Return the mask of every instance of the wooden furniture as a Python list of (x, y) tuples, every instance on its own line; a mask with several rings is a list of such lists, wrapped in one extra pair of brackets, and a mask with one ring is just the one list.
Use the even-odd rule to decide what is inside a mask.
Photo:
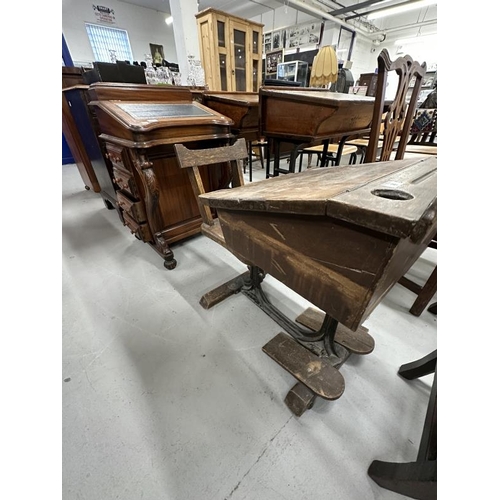
[[(417, 295), (415, 300), (410, 309), (410, 313), (416, 316), (420, 316), (427, 305), (434, 296), (437, 290), (437, 265), (436, 265), (424, 284), (420, 285), (406, 276), (400, 277), (399, 284), (400, 284)], [(437, 233), (428, 244), (428, 248), (433, 248), (437, 250)]]
[[(372, 125), (369, 136), (365, 143), (366, 151), (363, 161), (368, 163), (376, 161), (385, 161), (390, 159), (397, 142), (397, 148), (395, 159), (403, 159), (416, 107), (422, 81), (426, 68), (426, 63), (420, 64), (407, 55), (392, 61), (387, 50), (383, 49), (378, 57), (378, 81), (373, 114)], [(398, 75), (398, 84), (396, 94), (388, 107), (385, 96), (389, 75)], [(409, 102), (407, 102), (407, 95), (411, 80), (414, 82)], [(347, 144), (355, 143), (347, 139)]]
[[(90, 86), (89, 93), (95, 99), (89, 103), (94, 107), (101, 132), (100, 137), (104, 142), (112, 167), (114, 182), (118, 185), (117, 196), (120, 216), (123, 222), (137, 238), (153, 247), (163, 258), (166, 269), (172, 269), (177, 265), (170, 245), (200, 232), (201, 218), (198, 204), (191, 187), (188, 174), (179, 168), (174, 150), (174, 143), (188, 143), (192, 149), (229, 144), (233, 137), (231, 133), (232, 120), (201, 104), (193, 101), (191, 92), (185, 87), (163, 87), (147, 85), (97, 83)], [(227, 166), (221, 165), (202, 175), (203, 180), (210, 189), (221, 189), (227, 186), (230, 176)]]
[[(365, 162), (372, 162), (377, 160), (384, 161), (390, 158), (397, 139), (398, 143), (395, 159), (403, 159), (416, 107), (422, 81), (426, 68), (426, 62), (420, 64), (409, 56), (399, 57), (395, 61), (391, 61), (388, 51), (384, 48), (378, 57), (378, 83), (372, 124), (378, 124), (383, 123), (383, 141), (382, 150), (379, 156), (377, 155), (379, 136), (379, 131), (377, 127), (371, 128)], [(388, 109), (385, 108), (385, 94), (389, 74), (395, 73), (398, 77), (398, 89), (395, 96)], [(410, 85), (410, 81), (415, 81), (409, 102), (407, 102), (407, 90)], [(382, 120), (383, 113), (385, 118)]]
[(404, 379), (411, 380), (433, 373), (434, 377), (418, 452), (416, 462), (402, 463), (387, 462), (376, 460), (372, 462), (368, 470), (368, 475), (381, 487), (418, 500), (437, 500), (437, 350), (414, 362), (401, 366), (398, 372)]
[[(437, 229), (437, 162), (434, 157), (419, 160), (402, 160), (333, 168), (313, 169), (290, 176), (283, 176), (229, 190), (200, 194), (200, 200), (217, 211), (226, 247), (242, 261), (252, 263), (250, 274), (245, 273), (205, 295), (201, 302), (206, 309), (235, 293), (242, 292), (279, 323), (294, 341), (282, 333), (264, 346), (264, 350), (299, 381), (284, 401), (297, 416), (313, 404), (315, 398), (336, 399), (343, 393), (343, 379), (337, 370), (351, 353), (366, 354), (374, 349), (374, 341), (362, 324), (391, 288), (410, 268), (426, 247)], [(279, 312), (264, 294), (260, 285), (267, 272), (315, 305), (320, 310), (308, 310), (295, 320), (308, 328), (302, 328)]]
[(100, 194), (106, 207), (110, 209), (118, 208), (116, 192), (118, 188), (113, 182), (112, 165), (108, 158), (104, 144), (99, 138), (100, 131), (99, 126), (92, 108), (88, 106), (89, 100), (89, 85), (77, 85), (63, 90), (64, 97), (78, 130), (80, 142), (84, 150), (83, 155), (85, 159), (85, 170), (90, 179), (95, 179), (92, 189), (96, 192)]
[[(311, 160), (313, 155), (317, 155), (317, 167), (322, 159), (324, 147), (323, 145), (317, 145), (302, 149), (299, 153), (300, 157), (299, 166), (299, 173), (302, 169), (303, 155), (307, 153), (308, 157), (307, 168), (311, 168)], [(326, 157), (326, 162), (322, 162), (327, 166), (329, 161), (333, 165), (337, 163), (340, 148), (338, 143), (329, 143), (327, 148)], [(349, 164), (356, 164), (356, 159), (357, 147), (353, 146), (345, 145), (342, 149), (340, 157), (343, 156), (350, 155)]]
[(360, 75), (359, 80), (358, 86), (366, 86), (367, 88), (365, 96), (375, 96), (377, 87), (378, 75), (375, 73), (366, 73)]
[(230, 118), (234, 122), (232, 133), (237, 137), (245, 139), (247, 143), (249, 171), (249, 180), (252, 181), (252, 148), (257, 148), (263, 168), (263, 159), (265, 142), (260, 139), (259, 132), (259, 94), (256, 92), (237, 92), (215, 91), (208, 91), (203, 93), (203, 103), (208, 107)]
[[(261, 87), (259, 91), (260, 103), (260, 135), (266, 138), (269, 143), (266, 178), (270, 176), (270, 156), (274, 158), (273, 178), (282, 173), (294, 173), (296, 161), (299, 150), (322, 141), (325, 153), (332, 138), (339, 140), (339, 152), (340, 156), (346, 136), (356, 133), (368, 133), (373, 115), (375, 98), (339, 93), (327, 92), (308, 89), (293, 90)], [(291, 149), (289, 167), (288, 171), (279, 167), (279, 162), (283, 145), (288, 145)], [(322, 154), (322, 160), (322, 167), (326, 159), (326, 155)]]
[(239, 187), (244, 185), (244, 179), (242, 173), (241, 162), (247, 159), (248, 154), (245, 140), (241, 137), (232, 146), (194, 150), (190, 150), (181, 144), (175, 144), (174, 146), (180, 168), (185, 169), (188, 173), (192, 188), (198, 202), (202, 221), (201, 232), (206, 236), (225, 247), (225, 242), (218, 219), (214, 217), (211, 210), (205, 205), (201, 203), (199, 196), (206, 193), (200, 168), (204, 169), (209, 166), (211, 167), (227, 161), (230, 165), (231, 173), (231, 187)]
[(89, 140), (88, 135), (83, 137), (79, 124), (78, 111), (73, 108), (68, 98), (70, 89), (83, 85), (83, 68), (62, 66), (62, 130), (72, 155), (85, 187), (88, 190), (92, 189), (94, 192), (99, 193), (101, 188), (95, 172), (85, 144), (85, 139)]
[(262, 82), (262, 34), (263, 24), (253, 22), (212, 8), (208, 8), (196, 14), (202, 66), (203, 66), (207, 85), (210, 90), (245, 91), (257, 92)]

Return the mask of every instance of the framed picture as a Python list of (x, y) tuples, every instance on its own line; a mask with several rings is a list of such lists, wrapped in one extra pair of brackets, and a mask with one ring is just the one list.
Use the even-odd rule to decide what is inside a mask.
[(277, 73), (277, 67), (279, 63), (283, 62), (283, 50), (277, 50), (270, 52), (266, 53), (265, 57), (266, 61), (266, 75), (271, 75)]
[(164, 52), (163, 47), (164, 46), (155, 44), (149, 43), (150, 47), (151, 53), (153, 60), (153, 64), (162, 64), (163, 60), (165, 59), (164, 56)]

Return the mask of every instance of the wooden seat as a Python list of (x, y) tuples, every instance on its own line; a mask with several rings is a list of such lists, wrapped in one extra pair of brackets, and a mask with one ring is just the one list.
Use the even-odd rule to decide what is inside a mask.
[(174, 147), (180, 168), (186, 168), (188, 172), (189, 178), (199, 207), (202, 220), (201, 232), (206, 236), (222, 246), (226, 247), (224, 237), (218, 220), (209, 207), (200, 202), (199, 195), (206, 192), (200, 173), (199, 168), (223, 163), (229, 163), (231, 175), (230, 181), (231, 187), (238, 187), (244, 185), (242, 162), (248, 158), (248, 153), (245, 139), (240, 138), (231, 146), (218, 147), (205, 149), (190, 150), (181, 144), (175, 144)]
[[(299, 152), (300, 157), (299, 166), (299, 173), (302, 169), (303, 155), (307, 153), (308, 157), (307, 168), (311, 168), (311, 162), (313, 154), (317, 154), (317, 167), (319, 164), (325, 147), (322, 145), (313, 146), (305, 148)], [(339, 149), (340, 145), (337, 143), (331, 143), (327, 146), (325, 167), (330, 162), (334, 165), (338, 157)], [(355, 146), (343, 145), (341, 152), (341, 156), (345, 156), (350, 155), (349, 164), (356, 164), (356, 159), (357, 147)]]

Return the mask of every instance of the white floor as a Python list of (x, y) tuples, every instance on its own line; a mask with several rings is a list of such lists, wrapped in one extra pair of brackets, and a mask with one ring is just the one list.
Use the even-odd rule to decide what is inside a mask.
[[(168, 272), (156, 252), (132, 236), (113, 210), (107, 210), (99, 194), (85, 190), (75, 165), (62, 166), (63, 376), (63, 473), (62, 496), (63, 500), (281, 500), (331, 500), (400, 499), (405, 497), (378, 487), (366, 474), (372, 460), (415, 461), (433, 376), (409, 382), (397, 376), (399, 366), (422, 357), (437, 347), (437, 317), (426, 311), (418, 318), (408, 313), (416, 295), (397, 284), (365, 323), (377, 342), (374, 352), (365, 357), (351, 356), (341, 369), (347, 389), (336, 402), (319, 401), (300, 418), (293, 416), (283, 401), (295, 379), (262, 352), (261, 347), (281, 330), (279, 326), (242, 295), (232, 297), (207, 312), (197, 303), (204, 293), (246, 269), (244, 265), (223, 248), (201, 235), (172, 247), (179, 266)], [(272, 300), (294, 319), (309, 303), (269, 276), (264, 285)], [(408, 274), (422, 284), (437, 261), (437, 251), (428, 248)], [(263, 178), (263, 171), (254, 163), (254, 180)]]

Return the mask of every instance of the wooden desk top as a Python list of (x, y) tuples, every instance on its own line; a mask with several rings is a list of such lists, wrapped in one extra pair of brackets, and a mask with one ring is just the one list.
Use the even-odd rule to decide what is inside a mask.
[(430, 157), (368, 164), (315, 169), (296, 174), (278, 177), (232, 189), (203, 194), (199, 197), (212, 207), (234, 210), (258, 211), (310, 215), (325, 215), (351, 222), (398, 237), (408, 236), (418, 223), (425, 218), (426, 211), (435, 209), (436, 191), (437, 159)]
[(205, 101), (211, 101), (226, 102), (234, 105), (251, 106), (258, 106), (259, 102), (259, 94), (256, 92), (240, 92), (218, 91), (207, 91), (203, 93)]
[(101, 100), (89, 102), (96, 110), (103, 133), (101, 137), (112, 142), (118, 142), (129, 147), (149, 147), (161, 144), (172, 144), (178, 142), (223, 138), (230, 138), (229, 129), (234, 123), (231, 119), (197, 102), (191, 101), (181, 101), (171, 102), (157, 101), (113, 100)]
[(244, 262), (250, 262), (264, 270), (349, 328), (356, 330), (389, 290), (408, 270), (425, 249), (437, 230), (437, 161), (434, 157), (315, 169), (300, 173), (277, 177), (232, 189), (208, 193), (200, 196), (202, 201), (217, 210), (227, 248)]
[(259, 92), (260, 100), (260, 118), (261, 135), (268, 137), (273, 137), (286, 141), (298, 143), (302, 142), (307, 143), (317, 140), (338, 137), (349, 134), (369, 132), (375, 101), (374, 97), (359, 96), (350, 94), (327, 92), (321, 92), (305, 89), (291, 91), (287, 89), (272, 89), (261, 87)]

